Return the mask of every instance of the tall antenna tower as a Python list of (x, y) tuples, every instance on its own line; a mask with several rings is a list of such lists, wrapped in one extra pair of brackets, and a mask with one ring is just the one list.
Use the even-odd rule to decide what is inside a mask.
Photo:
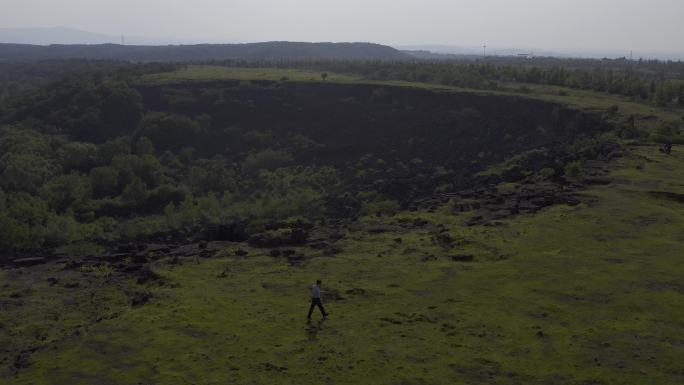
[(121, 38), (121, 45), (125, 45), (124, 36), (122, 33)]
[(486, 50), (487, 46), (485, 43), (483, 46), (483, 58), (486, 58)]

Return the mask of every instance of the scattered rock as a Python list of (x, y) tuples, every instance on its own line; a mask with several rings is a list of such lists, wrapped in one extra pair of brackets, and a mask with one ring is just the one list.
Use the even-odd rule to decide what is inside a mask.
[(236, 220), (231, 222), (210, 227), (205, 230), (203, 235), (206, 240), (224, 241), (233, 242), (243, 242), (248, 239), (248, 235), (246, 231), (247, 224), (244, 221)]
[(475, 258), (473, 255), (467, 254), (457, 254), (459, 255), (455, 255), (449, 256), (449, 259), (456, 262), (473, 262)]
[(335, 245), (331, 245), (329, 246), (323, 250), (323, 254), (327, 256), (331, 256), (336, 255), (342, 252), (343, 251), (342, 247)]
[(49, 286), (53, 286), (57, 284), (59, 281), (59, 279), (54, 277), (51, 277), (47, 279), (47, 281)]
[(650, 191), (649, 194), (653, 197), (661, 199), (664, 199), (680, 203), (684, 203), (684, 194), (680, 194), (671, 192), (655, 191)]
[(143, 269), (144, 265), (145, 264), (126, 264), (128, 265), (124, 265), (123, 272), (128, 273), (136, 273), (142, 269)]
[(310, 243), (309, 246), (310, 247), (314, 249), (317, 249), (322, 250), (328, 247), (330, 243), (321, 241), (322, 242), (318, 242)]
[(291, 266), (295, 266), (299, 265), (304, 262), (306, 258), (303, 254), (292, 254), (287, 257), (288, 262)]
[(13, 260), (12, 263), (15, 266), (22, 267), (31, 266), (44, 263), (47, 261), (44, 257), (30, 257), (28, 258), (21, 258)]
[(162, 278), (148, 267), (146, 267), (139, 270), (136, 275), (137, 275), (137, 284), (145, 284), (149, 282), (158, 281)]
[(514, 214), (513, 213), (511, 210), (509, 210), (505, 209), (507, 210), (499, 210), (491, 213), (490, 215), (491, 219), (497, 220), (495, 219), (501, 219), (509, 217)]
[(224, 278), (228, 277), (229, 269), (230, 268), (226, 268), (216, 277), (220, 278)]
[(483, 216), (479, 215), (471, 217), (467, 221), (466, 219), (465, 225), (471, 227), (469, 226), (474, 226), (483, 223), (484, 219)]
[(249, 254), (248, 251), (245, 250), (241, 248), (239, 248), (235, 251), (235, 255), (239, 257), (247, 256)]
[(117, 245), (116, 249), (115, 249), (117, 253), (126, 254), (132, 254), (138, 251), (137, 245), (130, 243), (126, 244)]
[(286, 229), (270, 230), (250, 236), (248, 241), (250, 246), (257, 247), (277, 247), (287, 245), (305, 245), (309, 235), (307, 230), (300, 228), (296, 228), (290, 229)]
[(20, 369), (25, 368), (31, 366), (30, 357), (30, 353), (25, 351), (22, 351), (15, 359), (13, 365), (16, 369)]
[(136, 292), (129, 295), (131, 299), (131, 306), (136, 307), (142, 306), (143, 305), (149, 302), (152, 296), (151, 293), (147, 292)]
[(270, 371), (281, 372), (289, 370), (287, 369), (289, 368), (283, 366), (279, 366), (266, 362), (267, 363), (262, 363), (258, 366), (261, 370)]
[(365, 296), (367, 294), (366, 290), (365, 290), (361, 288), (354, 288), (345, 291), (345, 294), (352, 295), (361, 295)]
[(330, 232), (329, 238), (334, 241), (336, 241), (345, 238), (345, 234), (343, 232), (335, 231), (331, 233)]
[(599, 177), (587, 177), (582, 180), (585, 184), (590, 185), (607, 185), (611, 184), (611, 179), (607, 178)]
[(576, 197), (569, 194), (561, 194), (556, 197), (556, 203), (565, 204), (572, 206), (580, 205), (581, 201), (581, 200)]
[(71, 260), (67, 262), (64, 267), (64, 270), (73, 270), (78, 269), (83, 266), (84, 262), (82, 261)]
[(365, 230), (370, 234), (378, 234), (388, 232), (392, 232), (400, 230), (398, 227), (389, 225), (382, 224), (379, 224), (370, 226)]

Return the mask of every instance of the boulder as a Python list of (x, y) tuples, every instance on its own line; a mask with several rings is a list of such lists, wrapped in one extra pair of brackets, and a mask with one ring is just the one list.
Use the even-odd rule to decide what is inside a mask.
[(29, 257), (27, 258), (21, 258), (13, 260), (12, 263), (14, 266), (23, 267), (27, 266), (31, 266), (44, 263), (47, 261), (44, 257)]
[(151, 293), (147, 292), (136, 292), (129, 295), (131, 299), (131, 306), (136, 307), (142, 306), (143, 305), (149, 302), (152, 296)]
[(268, 230), (261, 233), (254, 234), (249, 237), (249, 245), (255, 247), (266, 247), (273, 248), (288, 245), (304, 245), (308, 238), (308, 231), (300, 228), (291, 229), (287, 228), (283, 229), (282, 228), (277, 230)]
[(143, 284), (154, 281), (158, 281), (162, 278), (148, 267), (146, 267), (141, 269), (136, 273), (137, 279), (137, 283), (139, 284)]
[(473, 262), (475, 258), (473, 255), (467, 254), (456, 254), (458, 255), (453, 255), (449, 256), (449, 259), (456, 262)]
[(367, 291), (361, 288), (354, 288), (345, 291), (345, 294), (352, 295), (360, 295), (365, 296), (367, 293)]
[(469, 226), (474, 226), (483, 223), (484, 219), (483, 216), (479, 215), (471, 217), (467, 221), (466, 219), (465, 225), (471, 227)]

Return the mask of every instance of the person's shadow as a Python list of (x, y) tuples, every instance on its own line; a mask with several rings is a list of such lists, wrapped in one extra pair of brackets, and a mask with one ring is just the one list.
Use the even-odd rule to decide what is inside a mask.
[(316, 323), (312, 323), (311, 319), (307, 319), (306, 327), (306, 331), (308, 339), (312, 341), (316, 340), (316, 335), (317, 337), (318, 332), (322, 330), (323, 323), (326, 321), (326, 318), (320, 318)]

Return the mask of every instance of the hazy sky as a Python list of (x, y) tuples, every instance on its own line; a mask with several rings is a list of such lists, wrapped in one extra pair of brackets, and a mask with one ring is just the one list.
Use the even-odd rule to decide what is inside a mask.
[(684, 0), (335, 0), (26, 0), (0, 0), (0, 27), (37, 27), (64, 26), (113, 35), (119, 34), (230, 42), (245, 42), (275, 40), (318, 41), (369, 41), (394, 45), (423, 44), (442, 44), (468, 46), (480, 45), (485, 41), (489, 46), (536, 48), (559, 50), (584, 50), (684, 51)]

